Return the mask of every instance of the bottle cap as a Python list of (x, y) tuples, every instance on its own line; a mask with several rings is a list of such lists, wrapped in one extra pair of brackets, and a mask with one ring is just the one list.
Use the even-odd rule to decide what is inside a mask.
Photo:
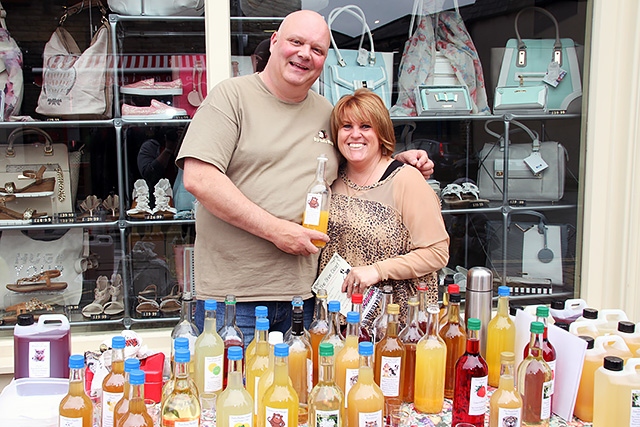
[(334, 348), (333, 344), (326, 342), (325, 343), (321, 343), (319, 346), (319, 355), (322, 356), (334, 356)]
[(217, 301), (215, 300), (205, 300), (204, 305), (205, 312), (206, 311), (213, 311), (217, 310)]
[(373, 355), (373, 345), (370, 341), (359, 342), (359, 348), (358, 346), (360, 356), (369, 356)]
[(270, 331), (268, 335), (268, 341), (270, 345), (275, 345), (279, 343), (283, 343), (284, 339), (283, 337), (283, 333), (279, 331)]
[(410, 306), (418, 306), (419, 304), (418, 298), (414, 296), (412, 297), (410, 297), (407, 303)]
[(570, 327), (571, 326), (567, 323), (560, 322), (556, 322), (555, 325), (557, 327), (564, 330), (569, 331)]
[(185, 348), (189, 349), (189, 342), (188, 338), (184, 337), (176, 337), (174, 341), (174, 350), (180, 348)]
[(452, 294), (459, 294), (460, 292), (460, 288), (458, 284), (449, 284), (447, 288), (447, 293)]
[(516, 316), (518, 310), (524, 310), (524, 308), (523, 306), (515, 305), (511, 305), (510, 308), (510, 315), (515, 316)]
[(399, 314), (399, 305), (397, 304), (391, 303), (387, 305), (387, 313), (390, 314), (396, 315)]
[(74, 354), (69, 357), (68, 366), (71, 369), (81, 369), (85, 367), (85, 360), (83, 355), (78, 354)]
[(461, 297), (459, 293), (452, 293), (454, 294), (449, 294), (449, 302), (454, 303), (460, 303), (461, 299)]
[(228, 305), (235, 305), (236, 303), (236, 296), (230, 294), (225, 297), (225, 304)]
[(190, 362), (191, 356), (190, 352), (188, 348), (178, 348), (176, 349), (175, 350), (174, 359), (176, 363), (185, 363)]
[(363, 295), (359, 293), (353, 293), (351, 297), (351, 300), (353, 304), (362, 304), (363, 300)]
[(453, 275), (449, 274), (445, 276), (443, 284), (446, 286), (451, 285), (449, 284), (454, 284), (454, 280)]
[(134, 369), (136, 370), (131, 371), (129, 375), (129, 381), (131, 385), (141, 385), (145, 383), (145, 372), (139, 369)]
[(292, 306), (297, 307), (302, 307), (304, 303), (302, 297), (298, 296), (294, 296), (292, 300)]
[(347, 323), (351, 323), (354, 324), (359, 322), (360, 320), (360, 314), (357, 312), (351, 311), (347, 313)]
[(125, 360), (124, 365), (124, 371), (126, 372), (130, 372), (136, 369), (140, 369), (140, 363), (139, 359), (133, 358), (129, 358)]
[(256, 306), (254, 310), (255, 314), (255, 317), (267, 317), (268, 315), (268, 308), (265, 306)]
[(629, 321), (619, 321), (617, 330), (620, 332), (627, 333), (635, 333), (635, 330), (636, 326), (633, 322)]
[(112, 339), (112, 349), (124, 349), (125, 347), (125, 338), (122, 336), (114, 336)]
[(531, 323), (530, 328), (530, 332), (537, 334), (540, 334), (544, 332), (544, 323), (535, 321)]
[(328, 311), (331, 312), (339, 312), (340, 310), (340, 302), (336, 300), (332, 300), (328, 302)]
[(587, 342), (587, 349), (593, 349), (594, 347), (595, 340), (593, 337), (589, 336), (579, 336), (579, 337)]
[(604, 358), (603, 367), (606, 369), (612, 371), (622, 371), (624, 367), (624, 363), (623, 359), (615, 356), (607, 356)]
[(242, 347), (238, 346), (232, 346), (228, 348), (227, 356), (228, 360), (232, 360), (236, 361), (238, 360), (242, 360), (243, 354), (243, 352)]
[(555, 310), (562, 310), (565, 308), (565, 304), (564, 301), (556, 300), (551, 302), (551, 306), (550, 307)]
[(288, 357), (289, 355), (289, 347), (287, 344), (283, 343), (279, 343), (274, 345), (274, 356), (277, 357)]
[(536, 316), (539, 317), (545, 318), (549, 316), (549, 307), (548, 307), (544, 305), (539, 305), (541, 306), (537, 306), (536, 311)]
[(509, 296), (510, 294), (510, 287), (506, 286), (499, 286), (498, 289), (498, 296), (501, 297)]
[(467, 329), (477, 331), (481, 329), (481, 323), (480, 319), (476, 318), (469, 318), (467, 322)]
[(327, 293), (326, 289), (322, 288), (324, 289), (319, 289), (316, 293), (316, 298), (327, 298)]
[(270, 325), (269, 324), (269, 320), (264, 317), (260, 317), (256, 319), (256, 330), (263, 331), (268, 330)]
[(593, 308), (584, 308), (582, 314), (582, 316), (586, 319), (596, 320), (598, 317), (598, 310)]
[(505, 351), (503, 352), (500, 353), (501, 363), (507, 363), (514, 362), (515, 360), (515, 355), (513, 352)]
[(22, 326), (29, 326), (34, 324), (35, 322), (34, 315), (31, 313), (22, 313), (17, 316), (17, 325)]
[(390, 285), (384, 285), (382, 289), (382, 292), (385, 294), (392, 294), (393, 292), (393, 287)]

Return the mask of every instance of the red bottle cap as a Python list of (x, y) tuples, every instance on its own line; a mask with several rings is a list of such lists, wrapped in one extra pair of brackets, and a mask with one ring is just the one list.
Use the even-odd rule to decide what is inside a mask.
[(458, 284), (450, 284), (447, 290), (449, 294), (455, 294), (460, 293), (460, 289)]
[(355, 293), (351, 295), (351, 300), (353, 304), (362, 304), (363, 299), (363, 295), (359, 293)]

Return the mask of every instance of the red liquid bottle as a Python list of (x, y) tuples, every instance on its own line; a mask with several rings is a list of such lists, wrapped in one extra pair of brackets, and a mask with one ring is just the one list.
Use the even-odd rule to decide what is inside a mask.
[(488, 379), (488, 367), (480, 352), (480, 344), (479, 335), (481, 324), (480, 320), (476, 318), (469, 318), (467, 326), (467, 332), (466, 351), (457, 361), (455, 369), (455, 382), (452, 417), (452, 425), (459, 423), (468, 423), (478, 427), (484, 427), (484, 422), (488, 399), (487, 389)]
[[(236, 323), (236, 297), (233, 295), (227, 295), (225, 299), (225, 308), (224, 325), (217, 331), (224, 343), (224, 353), (223, 358), (224, 362), (223, 367), (223, 389), (227, 387), (228, 364), (228, 351), (229, 347), (236, 346), (242, 347), (244, 352), (244, 337), (242, 332)], [(243, 362), (243, 373), (244, 371), (244, 360)]]
[[(547, 364), (551, 370), (552, 374), (551, 389), (551, 395), (554, 391), (554, 387), (556, 363), (556, 352), (554, 346), (548, 341), (548, 328), (547, 319), (549, 315), (549, 307), (545, 306), (538, 306), (536, 309), (536, 321), (543, 323), (544, 327), (542, 347), (543, 355), (543, 359)], [(527, 343), (523, 352), (523, 359), (526, 359), (529, 354), (530, 343)]]
[[(352, 311), (357, 312), (361, 317), (362, 313), (362, 308), (363, 296), (362, 294), (354, 293), (351, 298), (352, 306)], [(359, 335), (358, 342), (373, 342), (371, 335), (367, 329), (361, 323), (359, 326)]]

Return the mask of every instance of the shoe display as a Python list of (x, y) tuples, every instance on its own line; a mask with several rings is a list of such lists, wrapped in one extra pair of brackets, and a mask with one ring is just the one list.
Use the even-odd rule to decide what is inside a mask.
[(147, 107), (128, 105), (130, 104), (123, 103), (121, 110), (122, 117), (127, 119), (154, 120), (164, 120), (171, 119), (182, 116), (187, 116), (186, 110), (170, 106), (152, 98), (151, 105)]
[(66, 282), (53, 282), (51, 279), (61, 276), (61, 270), (47, 270), (43, 272), (29, 277), (18, 279), (15, 284), (7, 284), (6, 288), (11, 291), (20, 293), (24, 293), (40, 291), (60, 291), (66, 289), (68, 285)]
[(96, 280), (96, 287), (94, 291), (94, 295), (95, 297), (93, 302), (82, 308), (82, 315), (89, 318), (94, 315), (102, 314), (104, 311), (104, 304), (110, 300), (111, 296), (109, 292), (109, 281), (107, 276), (101, 275)]
[(37, 218), (46, 217), (48, 213), (40, 213), (33, 209), (27, 209), (22, 213), (17, 212), (7, 207), (5, 203), (15, 200), (15, 195), (9, 196), (0, 196), (0, 225), (25, 225), (30, 224), (32, 219)]
[(157, 82), (152, 78), (143, 80), (122, 86), (121, 86), (120, 91), (122, 94), (126, 94), (148, 96), (175, 95), (182, 95), (183, 92), (181, 79), (177, 79), (170, 82)]
[(154, 188), (155, 206), (153, 210), (153, 215), (163, 215), (167, 219), (172, 219), (177, 212), (176, 207), (173, 207), (173, 193), (170, 181), (166, 178), (161, 178)]
[(109, 289), (109, 293), (112, 299), (104, 305), (103, 310), (104, 313), (111, 316), (122, 314), (124, 311), (124, 298), (123, 300), (124, 292), (122, 278), (120, 274), (114, 273), (111, 278)]
[(146, 215), (151, 215), (153, 212), (149, 204), (149, 189), (145, 179), (138, 179), (134, 184), (132, 208), (127, 211), (127, 215), (132, 218), (139, 219), (144, 219)]

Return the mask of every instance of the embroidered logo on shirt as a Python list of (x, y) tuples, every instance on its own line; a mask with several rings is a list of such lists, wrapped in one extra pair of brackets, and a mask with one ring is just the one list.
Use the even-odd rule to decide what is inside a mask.
[(335, 144), (328, 138), (328, 134), (326, 130), (319, 130), (317, 136), (314, 137), (314, 141), (317, 142), (324, 143), (332, 146)]

